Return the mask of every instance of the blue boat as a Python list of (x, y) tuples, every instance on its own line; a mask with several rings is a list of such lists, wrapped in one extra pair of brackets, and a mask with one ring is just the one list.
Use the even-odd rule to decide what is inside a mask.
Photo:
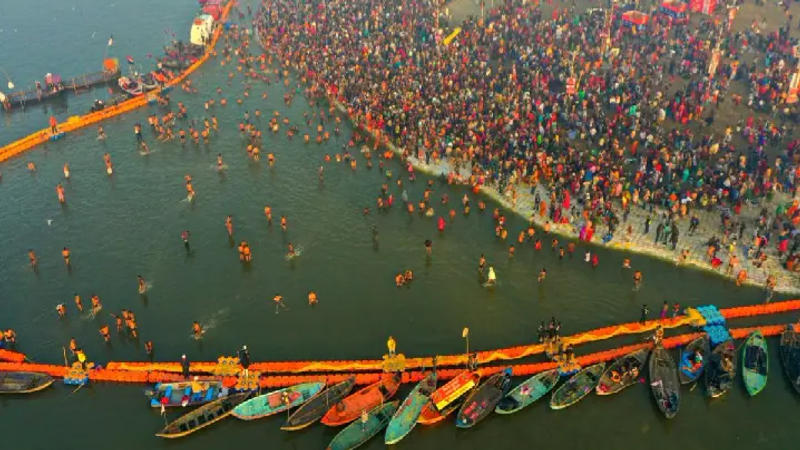
[(159, 408), (163, 405), (164, 407), (193, 406), (204, 404), (217, 399), (220, 395), (222, 388), (222, 383), (219, 381), (200, 381), (196, 379), (191, 381), (168, 383), (159, 383), (155, 385), (153, 391), (147, 391), (146, 393), (150, 398), (150, 405), (155, 408)]
[(706, 361), (710, 354), (709, 340), (706, 334), (695, 339), (683, 348), (680, 355), (678, 375), (681, 384), (688, 384), (696, 381), (703, 373)]

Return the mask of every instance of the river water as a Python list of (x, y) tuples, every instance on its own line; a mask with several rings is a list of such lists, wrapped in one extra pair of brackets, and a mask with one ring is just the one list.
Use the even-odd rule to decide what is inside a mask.
[[(364, 207), (372, 207), (386, 177), (376, 168), (367, 170), (361, 157), (356, 172), (343, 164), (326, 164), (323, 184), (316, 177), (324, 154), (340, 152), (352, 130), (345, 124), (340, 137), (320, 146), (266, 132), (266, 117), (278, 110), (306, 130), (301, 116), (310, 109), (299, 95), (290, 108), (283, 105), (283, 85), (257, 85), (241, 107), (232, 101), (242, 95), (241, 75), (228, 84), (229, 67), (212, 60), (192, 77), (200, 94), (172, 93), (172, 100), (185, 102), (192, 118), (215, 113), (221, 129), (208, 146), (157, 142), (144, 130), (153, 154), (142, 157), (134, 145), (133, 123), (146, 123), (148, 108), (102, 123), (109, 138), (100, 142), (90, 127), (3, 164), (0, 186), (0, 327), (17, 329), (19, 349), (36, 361), (60, 364), (67, 340), (74, 336), (94, 362), (144, 360), (143, 341), (153, 340), (156, 360), (177, 360), (182, 352), (194, 360), (213, 360), (246, 344), (256, 360), (380, 358), (388, 334), (396, 337), (399, 351), (410, 356), (463, 352), (462, 327), (469, 326), (471, 349), (489, 349), (534, 341), (538, 322), (557, 316), (566, 334), (614, 323), (637, 320), (644, 302), (656, 314), (664, 300), (686, 306), (713, 303), (724, 306), (762, 302), (763, 291), (737, 287), (723, 278), (634, 255), (632, 264), (645, 274), (642, 289), (633, 292), (630, 272), (620, 268), (625, 254), (596, 247), (601, 265), (593, 270), (580, 258), (586, 249), (579, 245), (575, 257), (559, 259), (546, 240), (540, 253), (525, 245), (509, 260), (506, 245), (493, 237), (492, 203), (484, 214), (458, 215), (441, 235), (430, 218), (410, 217), (397, 206), (386, 213), (361, 214)], [(398, 448), (526, 448), (545, 445), (574, 448), (706, 449), (710, 447), (792, 449), (800, 436), (799, 400), (782, 375), (772, 339), (770, 384), (757, 398), (748, 399), (741, 383), (724, 399), (708, 402), (701, 389), (684, 389), (680, 414), (669, 423), (658, 414), (645, 383), (612, 398), (589, 397), (574, 407), (554, 413), (543, 401), (512, 417), (492, 417), (473, 430), (457, 430), (450, 421), (431, 428), (418, 427)], [(98, 383), (77, 391), (59, 384), (36, 396), (0, 398), (0, 435), (15, 448), (178, 448), (209, 449), (227, 445), (292, 449), (323, 448), (337, 431), (318, 425), (296, 434), (279, 431), (280, 417), (245, 423), (231, 419), (175, 443), (152, 437), (164, 420), (147, 406), (140, 387)], [(113, 53), (145, 61), (176, 33), (185, 37), (196, 6), (194, 1), (83, 2), (7, 2), (0, 7), (4, 22), (0, 61), (17, 85), (53, 70), (68, 76), (90, 70), (102, 56), (109, 34), (114, 34)], [(58, 103), (4, 115), (0, 139), (4, 143), (42, 127), (51, 108), (62, 118), (83, 112), (93, 98), (108, 95), (103, 89)], [(247, 160), (237, 126), (246, 110), (263, 112), (257, 122), (265, 133), (263, 153), (274, 152), (276, 167)], [(97, 331), (124, 307), (137, 313), (140, 341), (115, 335), (107, 347)], [(222, 224), (229, 213), (234, 219), (236, 241), (247, 240), (253, 249), (254, 263), (242, 267)], [(80, 315), (70, 300), (77, 291), (86, 303), (93, 292), (101, 297), (105, 310), (94, 320)], [(475, 268), (481, 252), (495, 266), (500, 284), (490, 291), (480, 285)], [(464, 191), (435, 181), (434, 198), (449, 194), (450, 206), (437, 205), (437, 215), (457, 206)], [(65, 161), (72, 167), (72, 180), (66, 183), (67, 206), (60, 208), (54, 193)], [(204, 113), (202, 104), (219, 86), (230, 104)], [(392, 276), (406, 267), (416, 272), (410, 288), (395, 288)], [(186, 203), (183, 176), (191, 173), (198, 196), (193, 204)], [(420, 198), (428, 177), (405, 185), (412, 200)], [(41, 259), (38, 275), (28, 268), (26, 251), (33, 247)], [(137, 273), (153, 284), (145, 300), (136, 293)], [(208, 328), (204, 339), (195, 342), (189, 335), (194, 319)], [(68, 273), (59, 254), (63, 246), (72, 248), (73, 270)], [(289, 308), (275, 315), (270, 299), (280, 292)], [(284, 257), (288, 241), (303, 249), (301, 256), (289, 262)], [(102, 156), (109, 151), (116, 167), (113, 177), (105, 176)], [(190, 229), (192, 253), (185, 253), (179, 234)], [(220, 152), (229, 167), (222, 175), (212, 168)], [(306, 293), (313, 288), (321, 300), (313, 309), (306, 304)], [(67, 318), (59, 321), (53, 308), (62, 301), (68, 306)], [(526, 223), (508, 213), (513, 237)], [(271, 205), (276, 223), (270, 228), (263, 215), (264, 205)], [(287, 215), (290, 230), (285, 236), (276, 224), (280, 215)], [(424, 240), (433, 239), (433, 258), (425, 259)], [(548, 279), (538, 286), (535, 275), (546, 266)], [(769, 318), (769, 323), (789, 322), (794, 315)], [(373, 224), (379, 232), (377, 249), (370, 238)], [(602, 348), (594, 345), (578, 347), (578, 354)], [(34, 161), (39, 169), (32, 175), (24, 166)], [(383, 447), (378, 437), (367, 448)], [(402, 172), (396, 163), (388, 164), (395, 174)]]

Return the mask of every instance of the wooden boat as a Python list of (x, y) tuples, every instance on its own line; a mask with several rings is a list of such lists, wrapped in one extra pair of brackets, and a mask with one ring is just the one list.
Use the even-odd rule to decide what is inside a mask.
[(433, 371), (417, 384), (398, 408), (392, 417), (387, 427), (385, 435), (385, 444), (393, 444), (403, 439), (415, 426), (424, 406), (430, 401), (430, 395), (435, 391), (436, 387), (437, 375)]
[(246, 392), (223, 397), (202, 406), (190, 412), (183, 415), (176, 420), (170, 423), (155, 435), (164, 438), (179, 438), (195, 432), (216, 422), (230, 415), (236, 406), (246, 400), (250, 393)]
[[(688, 384), (697, 381), (702, 374), (710, 354), (709, 341), (707, 334), (695, 339), (683, 348), (680, 355), (678, 376), (681, 384)], [(695, 364), (695, 352), (699, 352), (699, 361)]]
[(153, 390), (145, 392), (150, 398), (150, 403), (151, 407), (158, 408), (162, 406), (168, 407), (187, 406), (195, 406), (208, 403), (218, 398), (223, 384), (219, 381), (183, 381), (185, 382), (163, 383), (159, 383), (155, 385)]
[(717, 345), (710, 356), (705, 371), (705, 378), (708, 395), (713, 398), (720, 397), (729, 391), (732, 386), (736, 371), (736, 355), (734, 341), (731, 339)]
[(490, 414), (494, 409), (500, 400), (507, 394), (510, 389), (511, 381), (511, 368), (506, 368), (502, 372), (495, 374), (490, 377), (480, 386), (471, 392), (464, 402), (457, 416), (456, 426), (460, 428), (470, 428), (474, 426)]
[(779, 347), (779, 355), (787, 377), (797, 393), (800, 393), (800, 327), (792, 325), (788, 325), (786, 329), (781, 335)]
[(119, 88), (131, 96), (135, 96), (142, 95), (142, 86), (136, 81), (124, 76), (122, 76), (117, 80)]
[(595, 390), (598, 395), (610, 395), (615, 394), (637, 382), (644, 367), (650, 350), (646, 348), (635, 351), (615, 360), (602, 375), (598, 384)]
[(742, 376), (747, 391), (750, 396), (754, 396), (763, 390), (767, 382), (768, 366), (768, 361), (767, 344), (763, 334), (758, 330), (754, 330), (748, 337), (742, 350)]
[(679, 409), (680, 399), (680, 381), (679, 383), (675, 362), (668, 352), (662, 346), (658, 346), (653, 351), (650, 357), (649, 366), (650, 385), (653, 396), (660, 411), (664, 414), (667, 419), (673, 418), (677, 413)]
[(360, 417), (362, 411), (368, 411), (379, 405), (388, 401), (397, 391), (401, 383), (401, 374), (398, 372), (390, 374), (384, 374), (381, 380), (358, 391), (342, 399), (330, 408), (322, 418), (321, 422), (328, 426), (338, 426), (346, 424)]
[(355, 377), (351, 377), (346, 380), (329, 387), (311, 398), (293, 413), (291, 415), (281, 429), (287, 431), (292, 431), (302, 429), (310, 425), (320, 419), (331, 406), (336, 404), (352, 390), (355, 382)]
[(31, 372), (0, 372), (0, 394), (24, 394), (33, 393), (44, 389), (48, 387), (54, 382), (53, 378), (46, 374)]
[(574, 375), (558, 389), (553, 394), (550, 401), (550, 407), (557, 410), (565, 408), (574, 404), (581, 400), (593, 390), (594, 390), (599, 381), (605, 367), (605, 363), (599, 363), (583, 369)]
[(301, 405), (320, 392), (325, 386), (325, 382), (308, 382), (278, 390), (252, 398), (240, 404), (233, 410), (232, 415), (237, 418), (243, 420), (252, 420), (261, 418), (285, 411), (294, 407)]
[(327, 450), (346, 450), (355, 449), (369, 440), (387, 426), (398, 407), (398, 402), (394, 401), (377, 406), (372, 409), (366, 414), (366, 418), (352, 423), (340, 431), (331, 441), (327, 447)]
[(460, 409), (460, 408), (463, 403), (463, 399), (459, 399), (446, 407), (441, 411), (437, 410), (430, 401), (424, 406), (418, 419), (418, 423), (424, 425), (432, 425), (440, 422), (447, 418), (451, 414)]
[(142, 87), (143, 91), (149, 91), (154, 89), (158, 87), (158, 83), (155, 79), (152, 73), (146, 73), (148, 74), (141, 75), (138, 79), (138, 84)]
[(417, 423), (425, 425), (429, 425), (440, 422), (452, 413), (460, 408), (462, 402), (456, 401), (460, 398), (467, 392), (477, 386), (481, 377), (480, 371), (473, 371), (465, 370), (436, 390), (431, 396), (431, 401), (424, 406)]
[(499, 414), (511, 414), (517, 412), (531, 404), (551, 391), (557, 383), (560, 377), (558, 369), (553, 369), (534, 375), (517, 386), (499, 402), (494, 411)]

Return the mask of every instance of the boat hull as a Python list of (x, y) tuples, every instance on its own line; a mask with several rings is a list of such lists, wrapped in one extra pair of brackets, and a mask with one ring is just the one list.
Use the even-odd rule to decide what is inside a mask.
[(680, 383), (678, 379), (677, 370), (675, 362), (668, 352), (662, 347), (658, 347), (651, 353), (649, 365), (650, 385), (652, 394), (656, 402), (657, 406), (667, 419), (674, 418), (679, 409), (680, 401)]
[[(320, 392), (325, 386), (325, 382), (312, 382), (310, 383), (304, 383), (275, 391), (252, 398), (240, 404), (233, 410), (232, 415), (238, 419), (243, 420), (253, 420), (270, 416), (301, 405)], [(284, 402), (288, 399), (288, 403)]]
[(756, 330), (749, 335), (742, 350), (742, 377), (747, 391), (750, 396), (755, 396), (763, 390), (767, 383), (768, 367), (769, 360), (766, 341), (763, 335), (760, 331)]
[(221, 398), (198, 408), (185, 414), (169, 424), (158, 433), (154, 434), (158, 437), (172, 439), (186, 436), (211, 425), (227, 417), (237, 405), (246, 400), (250, 393), (241, 393)]
[(395, 373), (391, 374), (385, 374), (381, 380), (360, 390), (341, 400), (331, 407), (322, 418), (321, 421), (324, 425), (331, 426), (340, 426), (351, 422), (360, 417), (362, 411), (368, 411), (389, 400), (397, 391), (400, 385), (401, 379), (400, 373)]
[(0, 372), (0, 394), (28, 394), (40, 391), (50, 386), (55, 380), (48, 375), (34, 372)]

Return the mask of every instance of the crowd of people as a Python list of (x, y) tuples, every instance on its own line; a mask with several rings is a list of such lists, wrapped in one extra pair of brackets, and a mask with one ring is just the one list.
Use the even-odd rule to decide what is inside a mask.
[[(660, 219), (655, 241), (687, 256), (680, 241), (685, 229), (697, 229), (697, 211), (720, 211), (719, 240), (730, 240), (736, 225), (745, 225), (757, 246), (746, 254), (755, 261), (774, 254), (785, 271), (800, 271), (800, 206), (796, 197), (800, 172), (800, 140), (793, 133), (798, 109), (784, 102), (789, 79), (797, 63), (788, 23), (775, 32), (762, 32), (757, 22), (743, 31), (731, 31), (727, 17), (710, 17), (680, 25), (656, 14), (646, 29), (637, 32), (619, 20), (625, 5), (586, 12), (571, 6), (545, 15), (537, 2), (518, 0), (496, 2), (483, 18), (468, 18), (450, 44), (445, 44), (443, 7), (439, 0), (417, 0), (396, 5), (373, 0), (296, 2), (288, 0), (267, 0), (257, 26), (262, 44), (276, 59), (302, 76), (309, 96), (339, 101), (354, 121), (374, 136), (376, 144), (393, 143), (407, 156), (427, 165), (444, 159), (451, 165), (450, 181), (495, 187), (514, 204), (529, 186), (544, 222), (567, 225), (589, 241), (596, 232), (604, 243), (634, 230), (618, 231), (635, 208)], [(740, 217), (742, 208), (758, 208), (774, 198), (782, 199), (778, 207), (765, 208), (757, 224)], [(741, 112), (741, 120), (728, 124), (716, 123), (720, 107)], [(716, 51), (721, 57), (712, 78), (707, 70)], [(746, 102), (736, 92), (748, 91)]]

